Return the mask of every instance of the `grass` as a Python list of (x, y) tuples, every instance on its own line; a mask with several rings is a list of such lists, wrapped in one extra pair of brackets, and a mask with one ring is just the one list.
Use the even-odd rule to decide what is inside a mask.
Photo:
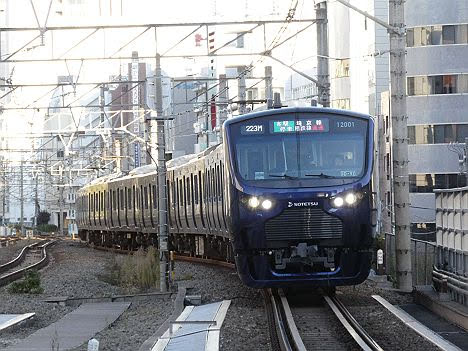
[(18, 293), (35, 294), (39, 294), (43, 293), (43, 289), (41, 286), (39, 273), (37, 271), (33, 270), (27, 272), (24, 279), (18, 282), (14, 282), (8, 287), (8, 291), (15, 294)]
[(141, 248), (131, 255), (121, 256), (117, 256), (108, 268), (108, 273), (101, 278), (108, 283), (122, 287), (127, 291), (146, 291), (154, 287), (159, 286), (159, 253), (154, 247), (150, 247), (146, 250)]

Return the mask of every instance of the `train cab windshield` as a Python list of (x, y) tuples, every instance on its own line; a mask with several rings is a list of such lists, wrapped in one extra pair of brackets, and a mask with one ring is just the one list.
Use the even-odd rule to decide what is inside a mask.
[(260, 187), (271, 187), (275, 188), (329, 186), (350, 183), (363, 176), (366, 170), (366, 152), (368, 123), (365, 119), (329, 114), (307, 114), (296, 113), (285, 115), (276, 115), (248, 120), (233, 124), (231, 128), (233, 157), (237, 176), (244, 182)]

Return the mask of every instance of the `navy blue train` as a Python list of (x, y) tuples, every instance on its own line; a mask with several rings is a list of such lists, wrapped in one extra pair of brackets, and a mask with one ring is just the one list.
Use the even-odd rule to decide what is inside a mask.
[[(167, 174), (169, 241), (170, 249), (182, 254), (235, 262), (239, 276), (246, 285), (257, 288), (299, 286), (316, 286), (329, 287), (358, 284), (365, 280), (370, 270), (373, 230), (371, 221), (373, 208), (371, 183), (373, 158), (373, 122), (370, 116), (341, 110), (314, 108), (284, 108), (252, 113), (233, 118), (225, 122), (223, 143), (200, 154), (185, 156), (169, 161)], [(78, 225), (81, 238), (95, 245), (134, 250), (137, 246), (157, 245), (158, 219), (158, 199), (157, 176), (154, 168), (146, 167), (122, 176), (101, 178), (79, 190), (78, 198)]]

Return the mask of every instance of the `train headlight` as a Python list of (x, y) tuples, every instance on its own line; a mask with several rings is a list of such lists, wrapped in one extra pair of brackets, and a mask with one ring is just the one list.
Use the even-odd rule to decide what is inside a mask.
[(268, 200), (264, 200), (262, 203), (262, 205), (263, 209), (268, 210), (272, 207), (272, 201), (267, 199)]
[(342, 197), (337, 197), (333, 199), (333, 205), (336, 207), (342, 207), (344, 203), (344, 201)]
[(248, 201), (248, 205), (252, 208), (257, 208), (260, 204), (260, 202), (258, 198), (256, 197), (250, 197)]
[(345, 198), (345, 202), (349, 205), (352, 205), (356, 203), (357, 199), (356, 195), (353, 193), (348, 193)]

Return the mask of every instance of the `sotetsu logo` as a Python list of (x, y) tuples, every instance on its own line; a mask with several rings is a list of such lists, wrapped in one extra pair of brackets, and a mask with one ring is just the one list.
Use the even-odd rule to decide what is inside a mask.
[(319, 203), (314, 201), (310, 201), (312, 202), (298, 202), (292, 203), (294, 202), (288, 202), (288, 208), (295, 207), (309, 207), (318, 206)]

